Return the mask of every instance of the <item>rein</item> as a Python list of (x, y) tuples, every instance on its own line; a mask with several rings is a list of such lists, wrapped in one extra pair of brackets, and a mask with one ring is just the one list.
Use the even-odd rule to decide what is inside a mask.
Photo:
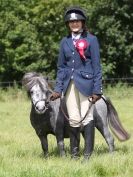
[[(76, 123), (74, 124), (79, 124), (83, 122), (83, 119), (84, 121), (89, 112), (93, 104), (91, 104), (93, 103), (89, 104), (88, 109), (85, 115), (82, 119), (82, 120), (78, 122), (74, 120), (71, 119), (70, 121), (70, 119), (65, 112), (62, 107), (63, 106), (59, 106), (61, 107), (61, 110), (63, 114), (67, 120), (67, 121), (72, 122)], [(91, 101), (90, 100), (90, 102), (91, 102)]]

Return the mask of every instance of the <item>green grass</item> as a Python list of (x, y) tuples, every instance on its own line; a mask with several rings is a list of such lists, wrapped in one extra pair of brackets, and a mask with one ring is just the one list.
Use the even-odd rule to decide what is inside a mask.
[[(48, 159), (44, 159), (41, 148), (39, 140), (31, 126), (29, 119), (30, 106), (30, 100), (26, 99), (26, 95), (23, 91), (16, 89), (10, 89), (7, 91), (0, 90), (0, 177), (99, 177), (103, 176), (108, 177), (132, 177), (133, 171), (133, 141), (132, 136), (128, 141), (121, 143), (115, 137), (115, 141), (116, 151), (112, 154), (108, 154), (108, 148), (104, 140), (98, 131), (96, 131), (95, 146), (94, 152), (90, 160), (86, 163), (82, 164), (83, 154), (83, 138), (81, 141), (81, 158), (77, 161), (71, 160), (69, 152), (69, 140), (65, 138), (66, 152), (67, 156), (64, 158), (60, 158), (58, 154), (55, 137), (51, 135), (48, 136), (49, 142), (49, 149), (50, 155)], [(109, 87), (104, 93), (110, 97), (118, 112), (123, 125), (128, 131), (132, 135), (133, 129), (133, 95), (132, 88), (118, 86), (114, 88)]]

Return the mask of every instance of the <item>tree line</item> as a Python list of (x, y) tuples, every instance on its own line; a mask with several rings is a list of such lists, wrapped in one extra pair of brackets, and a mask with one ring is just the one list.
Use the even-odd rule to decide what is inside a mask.
[(103, 72), (103, 76), (105, 79), (111, 77), (129, 77), (133, 76), (133, 27), (133, 13), (132, 9), (133, 5), (133, 0), (48, 0), (0, 0), (0, 81), (11, 81), (15, 80), (17, 81), (21, 80), (24, 73), (30, 71), (35, 71), (43, 73), (53, 79), (56, 77), (56, 65), (58, 57), (59, 44), (62, 37), (68, 34), (67, 32), (63, 17), (66, 7), (73, 5), (78, 5), (82, 7), (86, 10), (87, 18), (87, 25), (90, 32), (98, 37), (100, 45), (100, 53)]

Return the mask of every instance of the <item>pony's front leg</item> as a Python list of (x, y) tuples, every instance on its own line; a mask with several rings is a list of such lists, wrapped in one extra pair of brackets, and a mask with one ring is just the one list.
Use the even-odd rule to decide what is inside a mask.
[(58, 149), (61, 157), (65, 156), (64, 141), (64, 125), (62, 117), (58, 117), (56, 124), (55, 134), (57, 142)]
[(61, 157), (65, 156), (64, 142), (63, 140), (57, 140), (57, 143), (59, 151)]
[(63, 132), (62, 132), (58, 130), (56, 133), (56, 135), (57, 145), (59, 150), (60, 156), (65, 156), (64, 142), (64, 139)]
[(47, 136), (39, 135), (39, 140), (40, 138), (42, 148), (44, 153), (44, 156), (47, 157), (48, 155), (48, 143)]

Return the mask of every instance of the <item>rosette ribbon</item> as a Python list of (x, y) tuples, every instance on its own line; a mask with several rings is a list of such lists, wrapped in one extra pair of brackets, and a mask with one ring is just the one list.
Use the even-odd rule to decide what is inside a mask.
[(81, 58), (81, 59), (86, 60), (86, 57), (84, 53), (85, 49), (87, 48), (89, 44), (86, 40), (82, 39), (78, 39), (80, 40), (77, 40), (75, 46)]

